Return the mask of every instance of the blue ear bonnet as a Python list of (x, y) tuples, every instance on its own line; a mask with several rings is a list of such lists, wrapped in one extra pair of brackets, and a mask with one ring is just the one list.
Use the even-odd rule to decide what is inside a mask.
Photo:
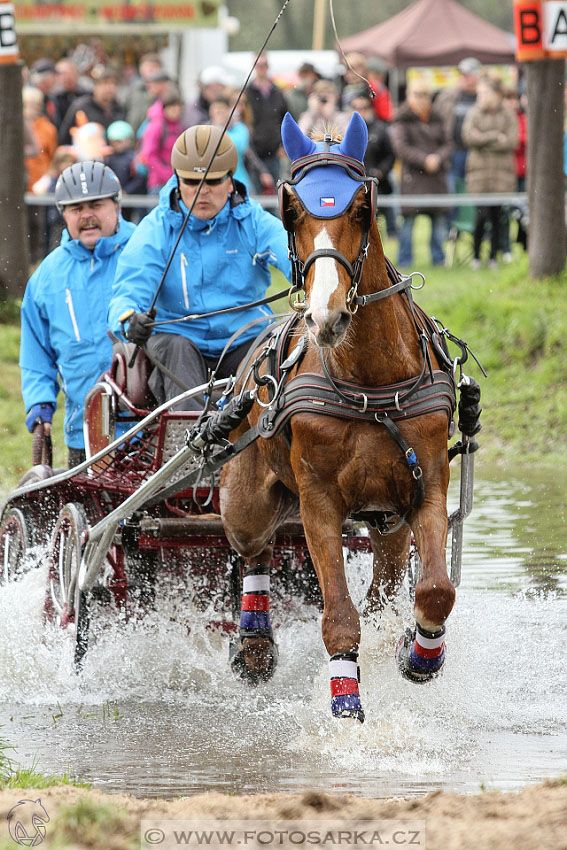
[(293, 189), (308, 212), (313, 216), (319, 218), (332, 218), (340, 216), (348, 209), (355, 195), (364, 183), (365, 175), (363, 160), (368, 140), (368, 133), (366, 123), (356, 111), (352, 116), (343, 140), (338, 144), (329, 145), (328, 141), (315, 142), (304, 135), (290, 114), (286, 114), (282, 123), (282, 140), (285, 151), (292, 162), (291, 171), (292, 178), (288, 183)]

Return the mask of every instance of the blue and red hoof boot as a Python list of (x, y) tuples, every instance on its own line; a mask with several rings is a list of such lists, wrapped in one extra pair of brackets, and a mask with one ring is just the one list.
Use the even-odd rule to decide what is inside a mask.
[(270, 620), (270, 578), (265, 567), (257, 567), (248, 571), (243, 579), (239, 641), (230, 647), (229, 657), (231, 668), (236, 675), (251, 684), (257, 684), (261, 681), (267, 681), (272, 677), (277, 665), (278, 651), (273, 638)]
[(402, 675), (411, 682), (422, 683), (429, 681), (437, 676), (442, 669), (445, 659), (445, 627), (434, 633), (426, 631), (417, 624), (415, 632), (408, 628), (400, 639), (395, 653), (398, 667)]
[(365, 718), (359, 695), (360, 669), (357, 662), (358, 656), (355, 652), (334, 654), (329, 661), (329, 667), (331, 694), (331, 706), (333, 716), (341, 718), (353, 718), (363, 723)]

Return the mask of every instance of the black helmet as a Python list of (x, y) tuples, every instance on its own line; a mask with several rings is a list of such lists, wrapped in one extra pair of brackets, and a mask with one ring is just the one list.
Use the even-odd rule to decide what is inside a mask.
[(118, 178), (110, 167), (99, 161), (88, 160), (76, 163), (64, 169), (57, 181), (55, 189), (55, 201), (58, 209), (61, 213), (65, 206), (83, 201), (87, 199), (91, 201), (106, 198), (112, 198), (119, 204), (121, 197), (121, 187)]

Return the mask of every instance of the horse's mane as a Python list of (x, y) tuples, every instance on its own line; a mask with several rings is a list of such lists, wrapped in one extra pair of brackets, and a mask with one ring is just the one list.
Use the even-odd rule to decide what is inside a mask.
[(323, 129), (313, 129), (310, 134), (311, 139), (316, 142), (325, 141), (325, 136), (330, 135), (333, 142), (339, 143), (343, 138), (343, 134), (341, 133), (336, 125), (325, 124)]

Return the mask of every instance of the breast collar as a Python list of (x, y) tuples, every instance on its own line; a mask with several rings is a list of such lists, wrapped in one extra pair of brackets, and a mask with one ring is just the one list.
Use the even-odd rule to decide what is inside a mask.
[[(437, 325), (415, 302), (413, 306), (424, 350), (424, 368), (420, 374), (396, 384), (377, 387), (364, 387), (330, 376), (323, 362), (323, 374), (304, 372), (288, 380), (289, 371), (303, 358), (308, 346), (305, 335), (288, 355), (290, 341), (296, 333), (300, 316), (294, 315), (277, 332), (277, 339), (268, 345), (266, 351), (267, 372), (273, 377), (273, 385), (281, 388), (269, 406), (265, 408), (258, 421), (258, 434), (266, 440), (280, 433), (289, 423), (292, 416), (298, 413), (316, 413), (346, 420), (378, 421), (377, 417), (386, 416), (393, 420), (404, 420), (436, 411), (446, 412), (450, 431), (456, 404), (456, 391), (451, 362), (444, 337), (439, 335)], [(433, 369), (425, 348), (431, 343), (439, 359), (442, 369)], [(399, 280), (399, 274), (390, 261), (386, 260), (389, 278), (394, 281)]]

